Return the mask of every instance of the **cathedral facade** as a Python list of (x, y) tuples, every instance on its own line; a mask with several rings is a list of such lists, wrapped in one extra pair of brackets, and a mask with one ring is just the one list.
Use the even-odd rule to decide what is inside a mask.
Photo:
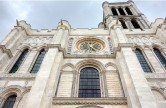
[(102, 5), (103, 9), (103, 21), (99, 23), (98, 28), (87, 28), (73, 29), (67, 20), (62, 20), (58, 23), (57, 28), (50, 31), (48, 30), (36, 30), (31, 28), (31, 25), (26, 23), (26, 21), (17, 21), (17, 24), (0, 44), (0, 108), (166, 108), (166, 28), (166, 19), (156, 19), (151, 25), (144, 14), (139, 11), (133, 1), (130, 0), (126, 2), (109, 3), (105, 1)]

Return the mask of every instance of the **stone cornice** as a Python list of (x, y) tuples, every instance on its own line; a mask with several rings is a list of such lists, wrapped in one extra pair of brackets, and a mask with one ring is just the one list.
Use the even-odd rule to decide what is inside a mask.
[(122, 49), (120, 48), (128, 47), (129, 48), (133, 47), (133, 44), (131, 43), (119, 43), (117, 49), (116, 47), (116, 51), (120, 51)]
[(8, 53), (7, 54), (10, 58), (13, 57), (12, 52), (11, 54), (11, 50), (6, 48), (5, 45), (0, 45), (0, 47), (3, 51), (4, 53)]
[(72, 98), (54, 97), (53, 100), (52, 104), (53, 103), (55, 105), (127, 105), (127, 98), (125, 97), (120, 97), (104, 98)]
[(149, 79), (154, 80), (166, 80), (166, 74), (164, 73), (145, 73), (146, 80), (147, 79), (148, 79), (151, 80)]
[(56, 44), (48, 44), (48, 48), (58, 48), (59, 51), (62, 52), (65, 58), (106, 58), (111, 57), (109, 58), (115, 57), (115, 54), (107, 54), (103, 55), (102, 53), (102, 55), (96, 54), (85, 54), (87, 55), (83, 54), (74, 54), (70, 53), (72, 54), (67, 54), (65, 49), (60, 46), (62, 45), (58, 44), (54, 45)]
[(16, 73), (6, 73), (8, 74), (1, 73), (0, 76), (1, 81), (3, 79), (18, 79), (16, 80), (21, 79), (35, 79), (36, 75), (37, 74), (29, 74), (31, 73), (26, 74)]

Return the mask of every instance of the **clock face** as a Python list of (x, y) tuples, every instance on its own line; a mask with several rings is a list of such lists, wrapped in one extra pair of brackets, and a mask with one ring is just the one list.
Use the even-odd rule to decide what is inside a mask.
[(99, 51), (104, 48), (103, 47), (102, 41), (101, 43), (98, 39), (84, 39), (86, 40), (81, 40), (81, 42), (79, 42), (78, 47), (79, 50), (84, 53), (94, 53)]

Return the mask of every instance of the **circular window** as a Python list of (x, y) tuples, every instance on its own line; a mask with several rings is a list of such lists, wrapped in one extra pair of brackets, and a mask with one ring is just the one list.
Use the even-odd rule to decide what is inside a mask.
[(89, 53), (94, 53), (99, 51), (103, 49), (104, 47), (104, 42), (98, 39), (92, 38), (85, 38), (87, 39), (83, 39), (77, 42), (77, 46), (78, 50), (82, 51), (80, 52)]

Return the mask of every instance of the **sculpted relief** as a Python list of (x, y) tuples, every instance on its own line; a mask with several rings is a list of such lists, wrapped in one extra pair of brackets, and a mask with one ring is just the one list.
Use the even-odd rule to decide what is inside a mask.
[(129, 43), (132, 43), (144, 45), (144, 44), (147, 45), (151, 45), (153, 43), (157, 44), (155, 43), (160, 44), (161, 44), (161, 43), (158, 37), (152, 36), (154, 37), (150, 36), (135, 36), (133, 37), (129, 37), (128, 40)]
[(34, 37), (30, 36), (32, 37), (27, 37), (27, 39), (25, 39), (23, 43), (27, 43), (34, 44), (32, 43), (36, 44), (40, 44), (49, 43), (49, 41), (53, 38), (50, 36), (45, 37), (33, 36)]

